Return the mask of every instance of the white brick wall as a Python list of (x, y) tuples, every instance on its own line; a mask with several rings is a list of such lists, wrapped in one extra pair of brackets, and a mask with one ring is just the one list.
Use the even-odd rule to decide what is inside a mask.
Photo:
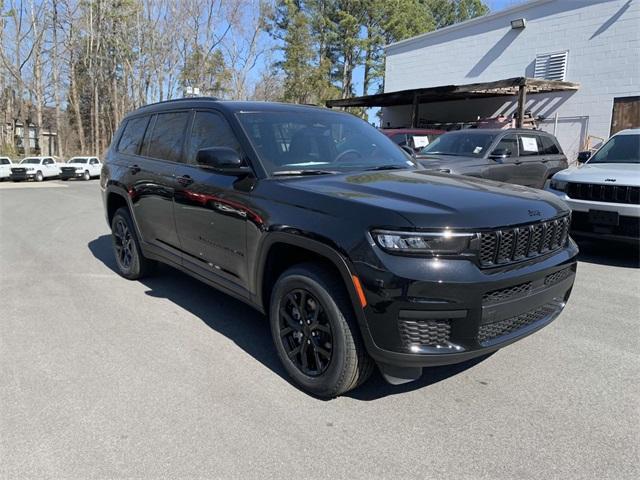
[[(566, 80), (580, 83), (580, 91), (567, 95), (530, 95), (527, 109), (550, 120), (542, 126), (547, 130), (553, 130), (552, 118), (557, 112), (560, 118), (557, 135), (565, 150), (574, 155), (582, 139), (589, 135), (606, 138), (609, 134), (614, 97), (640, 96), (640, 0), (536, 0), (493, 15), (387, 47), (385, 83), (385, 92), (452, 84), (463, 84), (532, 75), (536, 54), (569, 50)], [(491, 102), (464, 101), (425, 105), (420, 116), (434, 120), (449, 120), (464, 114), (471, 120), (478, 115), (489, 116), (499, 113), (511, 113), (515, 107), (513, 101), (498, 99)], [(410, 107), (383, 108), (383, 125), (399, 126), (408, 121)], [(511, 30), (510, 19), (525, 18), (528, 24), (524, 30)]]

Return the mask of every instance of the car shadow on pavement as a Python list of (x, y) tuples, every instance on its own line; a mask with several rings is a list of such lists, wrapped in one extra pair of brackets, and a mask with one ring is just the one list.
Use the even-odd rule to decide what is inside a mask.
[[(228, 338), (259, 362), (290, 383), (289, 377), (280, 362), (272, 342), (269, 324), (266, 317), (247, 305), (169, 266), (160, 265), (156, 274), (139, 281), (150, 289), (145, 293), (153, 297), (167, 299), (194, 315), (212, 329)], [(418, 380), (407, 384), (394, 386), (387, 383), (377, 369), (369, 380), (364, 385), (344, 395), (357, 400), (369, 401), (422, 388), (456, 375), (474, 366), (488, 357), (489, 355), (456, 365), (425, 369), (422, 377)], [(113, 255), (110, 236), (104, 235), (88, 243), (88, 247), (93, 256), (117, 274), (117, 266)]]
[(577, 240), (580, 251), (578, 258), (579, 261), (589, 263), (610, 266), (630, 268), (640, 268), (640, 247), (636, 245), (603, 241), (602, 242), (590, 240)]

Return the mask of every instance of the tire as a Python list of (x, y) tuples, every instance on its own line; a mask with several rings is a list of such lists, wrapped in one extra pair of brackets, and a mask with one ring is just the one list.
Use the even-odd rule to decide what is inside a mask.
[(116, 212), (112, 220), (112, 244), (119, 274), (125, 278), (132, 280), (137, 280), (143, 278), (151, 273), (156, 266), (156, 262), (148, 259), (143, 256), (135, 230), (129, 212), (126, 208), (120, 208)]
[[(307, 263), (295, 266), (284, 272), (277, 281), (272, 291), (270, 309), (270, 323), (273, 340), (280, 360), (294, 383), (307, 392), (322, 398), (331, 398), (341, 395), (363, 383), (373, 371), (374, 363), (366, 352), (349, 298), (341, 278), (320, 265)], [(316, 318), (310, 322), (301, 323), (305, 318)]]
[(42, 182), (44, 179), (44, 177), (41, 171), (38, 171), (35, 176), (35, 181), (38, 182)]
[(63, 181), (67, 181), (70, 179), (68, 178), (62, 178), (59, 180)]
[(92, 178), (91, 177), (89, 171), (85, 171), (83, 175), (83, 180), (88, 181)]

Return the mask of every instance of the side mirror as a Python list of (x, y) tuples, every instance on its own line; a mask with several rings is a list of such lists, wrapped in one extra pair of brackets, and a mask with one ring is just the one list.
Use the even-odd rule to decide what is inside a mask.
[(412, 148), (405, 144), (406, 145), (400, 145), (400, 148), (406, 153), (413, 158), (417, 155), (416, 154), (414, 150)]
[(489, 156), (489, 158), (498, 161), (507, 158), (509, 158), (512, 154), (511, 150), (502, 148), (498, 148), (493, 150)]
[(581, 151), (583, 152), (579, 152), (577, 159), (578, 163), (582, 164), (583, 163), (584, 163), (591, 158), (592, 154), (592, 152), (590, 151)]
[(250, 168), (246, 166), (238, 154), (234, 149), (226, 147), (210, 147), (198, 151), (196, 157), (196, 161), (201, 167), (210, 168), (221, 174), (228, 175), (242, 175), (250, 173)]

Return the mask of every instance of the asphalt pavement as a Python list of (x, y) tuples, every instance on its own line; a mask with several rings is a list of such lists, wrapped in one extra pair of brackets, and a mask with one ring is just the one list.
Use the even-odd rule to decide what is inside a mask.
[(566, 311), (547, 328), (484, 359), (456, 366), (430, 369), (419, 382), (396, 387), (386, 384), (377, 373), (366, 385), (338, 399), (322, 402), (292, 387), (276, 357), (265, 318), (248, 307), (168, 267), (143, 282), (132, 282), (117, 276), (97, 181), (49, 181), (41, 183), (0, 184), (0, 477), (5, 479), (238, 478), (275, 479), (299, 478), (542, 479), (640, 478), (640, 270), (637, 250), (613, 245), (583, 244), (576, 283)]

